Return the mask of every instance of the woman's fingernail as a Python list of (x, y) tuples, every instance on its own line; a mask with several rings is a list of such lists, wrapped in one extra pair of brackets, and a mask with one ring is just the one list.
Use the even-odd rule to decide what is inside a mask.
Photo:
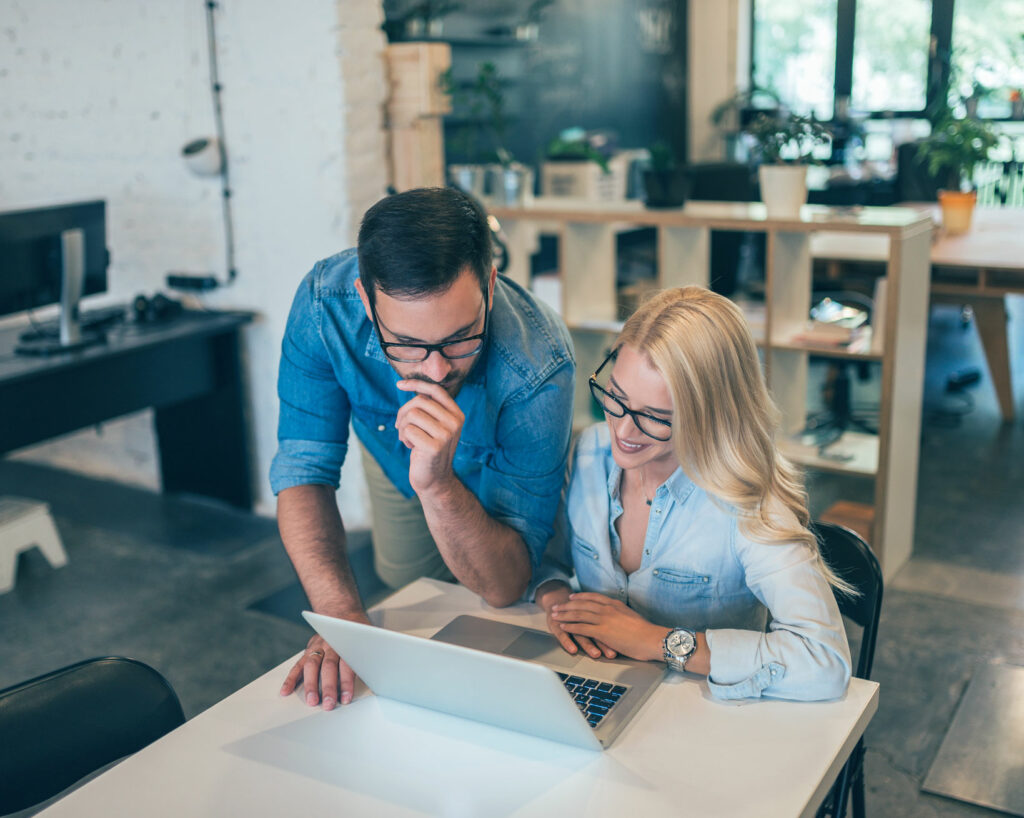
[(317, 704), (317, 696), (311, 692), (306, 695), (306, 701), (307, 705), (314, 706)]
[(352, 693), (348, 692), (342, 693), (341, 700), (342, 704), (347, 704), (351, 702), (352, 698)]
[(323, 700), (323, 710), (331, 710), (336, 706), (336, 702), (334, 698), (330, 697), (325, 697)]

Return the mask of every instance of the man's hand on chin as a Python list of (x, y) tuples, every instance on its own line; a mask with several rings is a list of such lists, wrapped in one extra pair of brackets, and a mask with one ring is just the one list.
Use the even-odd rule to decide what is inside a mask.
[(397, 381), (398, 389), (414, 393), (413, 397), (398, 410), (396, 421), (399, 438), (411, 451), (410, 458), (409, 478), (412, 488), (419, 496), (443, 493), (454, 478), (452, 463), (465, 418), (463, 413), (449, 393), (439, 384), (413, 379)]

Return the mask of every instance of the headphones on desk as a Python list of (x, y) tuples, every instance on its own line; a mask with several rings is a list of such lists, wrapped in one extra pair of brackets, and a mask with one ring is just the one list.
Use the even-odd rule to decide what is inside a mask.
[(180, 315), (184, 309), (181, 302), (166, 296), (161, 293), (157, 293), (149, 298), (143, 294), (137, 295), (133, 301), (132, 308), (135, 322), (142, 324), (163, 322)]

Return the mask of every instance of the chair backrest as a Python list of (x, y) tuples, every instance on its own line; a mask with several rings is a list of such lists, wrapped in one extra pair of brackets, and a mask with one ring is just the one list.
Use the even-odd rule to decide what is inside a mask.
[(870, 678), (883, 594), (883, 578), (879, 564), (869, 545), (857, 534), (848, 528), (831, 523), (816, 521), (811, 528), (817, 537), (823, 559), (833, 571), (859, 592), (855, 597), (836, 590), (835, 595), (840, 612), (862, 628), (862, 639), (854, 673), (859, 678)]
[(118, 656), (86, 660), (0, 691), (0, 814), (17, 811), (47, 800), (90, 773), (136, 751), (183, 723), (185, 717), (175, 692), (161, 674), (142, 662)]

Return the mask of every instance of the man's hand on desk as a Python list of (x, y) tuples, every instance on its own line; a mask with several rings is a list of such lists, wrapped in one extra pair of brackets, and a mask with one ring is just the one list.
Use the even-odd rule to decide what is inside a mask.
[[(352, 700), (355, 684), (355, 673), (319, 635), (315, 634), (307, 644), (306, 650), (290, 671), (280, 691), (281, 696), (289, 696), (301, 682), (305, 692), (306, 704), (312, 707), (322, 703), (324, 710), (332, 710), (338, 703), (347, 704)], [(345, 617), (353, 621), (371, 624), (367, 616), (363, 614)]]

